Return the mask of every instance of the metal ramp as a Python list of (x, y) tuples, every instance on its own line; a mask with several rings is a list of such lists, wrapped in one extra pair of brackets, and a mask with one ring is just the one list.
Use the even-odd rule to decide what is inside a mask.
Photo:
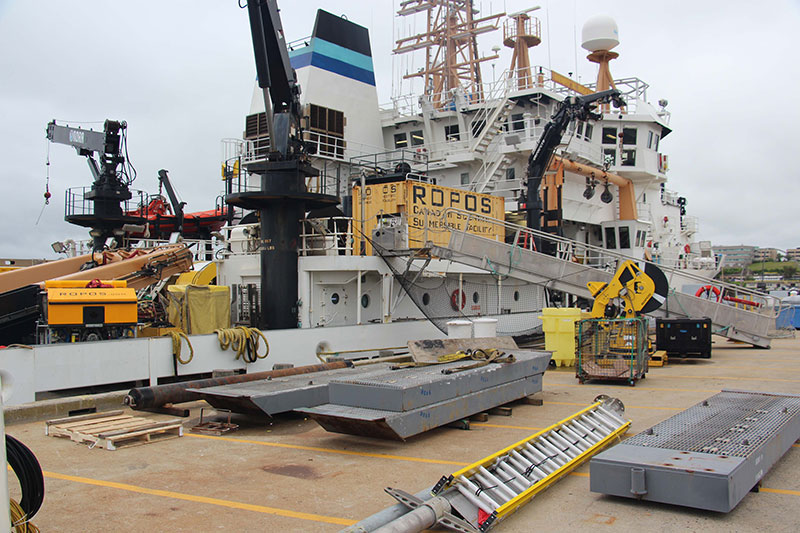
[[(450, 233), (448, 247), (428, 243), (429, 253), (434, 256), (532, 283), (587, 299), (593, 298), (586, 285), (590, 281), (608, 282), (612, 277), (619, 262), (628, 259), (644, 262), (612, 251), (471, 213), (459, 211), (459, 216), (468, 218), (457, 226), (450, 224), (444, 225)], [(664, 272), (671, 287), (689, 282), (704, 285), (712, 285), (720, 289), (719, 300), (702, 298), (671, 289), (663, 305), (648, 315), (658, 317), (687, 318), (710, 317), (716, 334), (763, 348), (769, 348), (771, 336), (776, 331), (776, 318), (780, 303), (777, 299), (733, 285), (702, 277), (682, 270), (656, 265)], [(514, 244), (496, 241), (463, 230), (472, 224), (489, 224), (505, 226), (506, 234), (513, 233), (513, 243), (530, 243), (536, 240), (546, 241), (558, 249), (557, 255), (553, 256)], [(735, 294), (737, 302), (748, 302), (756, 305), (731, 305), (725, 301), (726, 294)], [(455, 218), (445, 213), (441, 220)]]

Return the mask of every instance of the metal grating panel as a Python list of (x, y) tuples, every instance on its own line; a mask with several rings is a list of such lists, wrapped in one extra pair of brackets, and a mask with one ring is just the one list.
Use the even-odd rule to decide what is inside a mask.
[(722, 512), (730, 512), (800, 437), (800, 395), (765, 393), (742, 391), (723, 391), (718, 394), (594, 457), (590, 464), (590, 490), (594, 492)]
[(745, 458), (752, 454), (759, 446), (782, 428), (800, 409), (800, 397), (732, 391), (724, 391), (668, 419), (648, 430), (627, 440), (626, 444), (631, 445), (726, 455)]

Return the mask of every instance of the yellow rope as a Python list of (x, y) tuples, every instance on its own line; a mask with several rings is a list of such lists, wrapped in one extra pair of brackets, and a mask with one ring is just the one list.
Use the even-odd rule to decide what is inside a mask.
[(493, 363), (507, 363), (516, 361), (514, 356), (496, 349), (477, 349), (469, 350), (461, 350), (454, 353), (438, 356), (436, 362), (419, 362), (401, 363), (390, 367), (393, 369), (397, 369), (435, 365), (453, 362), (467, 359), (477, 361), (469, 365), (443, 370), (442, 372), (448, 374), (470, 369), (477, 368)]
[[(194, 353), (193, 347), (188, 337), (185, 333), (177, 331), (170, 331), (163, 336), (170, 336), (172, 340), (172, 344), (173, 356), (177, 362), (184, 365), (189, 363), (193, 359)], [(181, 356), (182, 340), (184, 338), (190, 351), (188, 359), (183, 360)]]
[[(235, 359), (241, 359), (247, 363), (252, 363), (259, 359), (267, 358), (269, 351), (269, 344), (266, 338), (259, 329), (242, 326), (234, 328), (225, 328), (215, 330), (220, 346), (222, 350), (232, 349), (236, 354)], [(263, 354), (258, 354), (261, 339), (266, 347)]]
[(27, 520), (24, 510), (21, 507), (18, 502), (11, 498), (9, 503), (12, 525), (16, 533), (39, 533), (39, 529), (31, 522)]

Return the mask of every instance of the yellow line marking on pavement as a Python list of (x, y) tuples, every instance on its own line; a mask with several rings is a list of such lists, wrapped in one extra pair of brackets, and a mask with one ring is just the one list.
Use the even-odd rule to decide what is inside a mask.
[(253, 444), (271, 447), (294, 449), (319, 452), (386, 459), (435, 464), (441, 464), (461, 466), (466, 466), (472, 463), (443, 460), (393, 455), (326, 448), (280, 443), (261, 441), (237, 438), (189, 434), (183, 434), (187, 437), (242, 443)]
[(354, 520), (276, 508), (208, 497), (156, 489), (152, 489), (134, 485), (63, 474), (52, 472), (44, 472), (45, 477), (90, 485), (111, 488), (149, 495), (220, 506), (236, 509), (253, 511), (268, 514), (304, 520), (347, 526), (357, 523)]
[(483, 423), (476, 423), (472, 422), (470, 423), (472, 426), (483, 427), (497, 428), (510, 429), (519, 429), (528, 430), (539, 431), (546, 428), (538, 427), (521, 426), (511, 425), (506, 425)]
[(800, 448), (800, 444), (793, 444), (792, 447), (799, 448)]
[[(692, 389), (670, 388), (646, 387), (636, 387), (636, 390), (668, 391), (671, 392), (710, 392), (715, 393), (720, 392), (719, 389)], [(591, 383), (584, 384), (570, 383), (560, 383), (547, 381), (547, 385), (551, 385), (569, 387), (585, 388), (592, 385)], [(615, 386), (623, 387), (629, 390), (630, 386), (627, 383), (621, 384)], [(604, 384), (604, 388), (610, 384)]]
[(587, 473), (577, 472), (570, 472), (569, 474), (574, 476), (585, 477), (589, 477), (591, 476)]
[(800, 380), (796, 379), (768, 378), (764, 377), (756, 377), (752, 376), (748, 377), (718, 376), (710, 375), (711, 376), (681, 375), (677, 375), (661, 374), (657, 377), (662, 378), (685, 379), (723, 380), (733, 380), (756, 381), (785, 382), (796, 383), (800, 383)]
[[(651, 406), (643, 406), (626, 405), (625, 408), (649, 409), (658, 410), (683, 410), (686, 408), (673, 407)], [(562, 405), (585, 406), (585, 403), (563, 402), (545, 400), (544, 403), (547, 404)]]
[[(725, 369), (733, 368), (737, 369), (754, 370), (778, 370), (781, 372), (800, 372), (800, 368), (788, 368), (779, 366), (769, 367), (760, 366), (730, 365), (724, 365)], [(702, 366), (697, 368), (703, 368)]]
[(758, 490), (761, 492), (773, 493), (791, 495), (800, 496), (800, 491), (795, 490), (779, 489), (775, 489), (762, 487)]

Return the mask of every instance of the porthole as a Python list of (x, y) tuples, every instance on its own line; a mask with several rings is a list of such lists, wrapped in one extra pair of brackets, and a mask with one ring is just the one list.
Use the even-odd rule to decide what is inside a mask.
[(479, 301), (479, 294), (476, 292), (474, 292), (472, 296), (472, 299), (473, 303), (477, 304)]
[(370, 302), (370, 296), (367, 294), (363, 294), (361, 298), (361, 304), (363, 308), (367, 308), (369, 306)]
[(520, 296), (519, 291), (514, 291), (513, 298), (515, 302), (518, 301), (519, 301)]
[(424, 293), (422, 297), (422, 301), (423, 305), (429, 305), (430, 301), (430, 296), (428, 292)]
[(339, 303), (340, 299), (340, 297), (338, 293), (333, 293), (331, 296), (331, 303), (335, 305)]

